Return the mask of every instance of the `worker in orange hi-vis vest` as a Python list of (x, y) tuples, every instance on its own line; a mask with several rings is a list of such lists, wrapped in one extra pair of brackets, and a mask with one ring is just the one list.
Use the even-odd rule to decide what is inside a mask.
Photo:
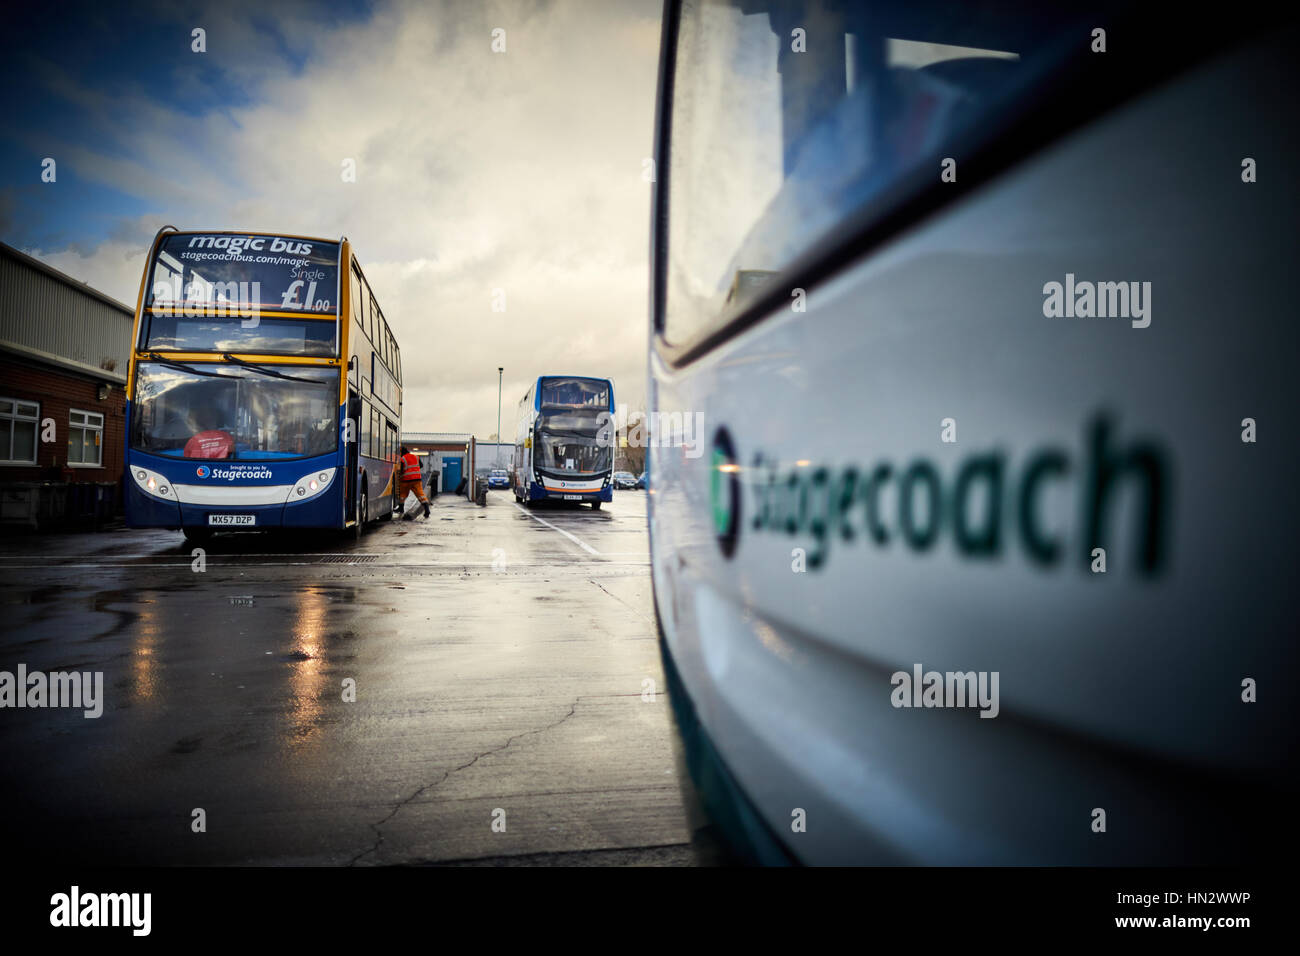
[(397, 463), (398, 472), (397, 489), (397, 500), (403, 508), (407, 497), (410, 492), (414, 492), (418, 499), (423, 505), (425, 519), (429, 517), (431, 512), (429, 503), (423, 491), (420, 466), (417, 456), (409, 450), (404, 444), (400, 449), (401, 453)]

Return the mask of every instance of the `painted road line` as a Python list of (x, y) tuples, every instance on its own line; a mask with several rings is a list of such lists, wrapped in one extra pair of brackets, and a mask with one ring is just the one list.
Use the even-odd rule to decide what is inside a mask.
[(559, 533), (575, 543), (588, 552), (593, 555), (600, 556), (600, 552), (584, 542), (571, 533), (544, 520), (537, 515), (526, 509), (516, 502), (515, 507), (522, 513), (538, 521), (545, 526)]

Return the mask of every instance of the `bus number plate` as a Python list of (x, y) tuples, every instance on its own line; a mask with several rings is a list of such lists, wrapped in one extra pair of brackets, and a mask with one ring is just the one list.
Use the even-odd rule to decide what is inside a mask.
[(570, 494), (563, 495), (563, 500), (582, 501), (582, 495)]
[(252, 526), (256, 524), (255, 515), (219, 514), (211, 514), (208, 519), (209, 525), (230, 526)]

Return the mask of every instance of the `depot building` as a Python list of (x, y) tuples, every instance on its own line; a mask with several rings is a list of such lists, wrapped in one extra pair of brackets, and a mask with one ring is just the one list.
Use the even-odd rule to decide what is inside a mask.
[(110, 518), (120, 507), (120, 481), (123, 465), (125, 387), (134, 315), (134, 309), (0, 241), (0, 523), (34, 528), (95, 526)]
[(442, 432), (403, 432), (400, 441), (419, 457), (423, 474), (427, 476), (431, 469), (439, 474), (436, 491), (440, 493), (455, 491), (461, 479), (466, 473), (472, 436), (468, 433)]

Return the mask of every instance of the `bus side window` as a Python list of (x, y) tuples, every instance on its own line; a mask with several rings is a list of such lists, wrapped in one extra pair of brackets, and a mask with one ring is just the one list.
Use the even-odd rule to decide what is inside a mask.
[(350, 273), (350, 307), (354, 316), (359, 321), (361, 322), (363, 297), (362, 296), (362, 281), (355, 265)]
[(359, 446), (360, 453), (367, 456), (371, 455), (372, 426), (372, 412), (369, 406), (368, 402), (363, 401), (363, 407), (360, 414), (361, 424), (361, 432)]
[(356, 318), (359, 326), (363, 334), (368, 326), (371, 304), (366, 283), (363, 277), (361, 282), (356, 313)]
[(849, 2), (810, 0), (766, 3), (733, 1), (684, 5), (676, 49), (671, 116), (667, 118), (667, 233), (661, 263), (666, 283), (662, 335), (675, 346), (696, 342), (771, 291), (768, 284), (839, 226), (865, 227), (864, 218), (880, 215), (874, 201), (897, 203), (904, 195), (940, 186), (941, 160), (997, 108), (1003, 110), (1039, 76), (1039, 64), (1060, 59), (1063, 39), (1078, 27), (1078, 13), (1046, 4), (1029, 16), (994, 5), (966, 5), (918, 0), (883, 13)]

